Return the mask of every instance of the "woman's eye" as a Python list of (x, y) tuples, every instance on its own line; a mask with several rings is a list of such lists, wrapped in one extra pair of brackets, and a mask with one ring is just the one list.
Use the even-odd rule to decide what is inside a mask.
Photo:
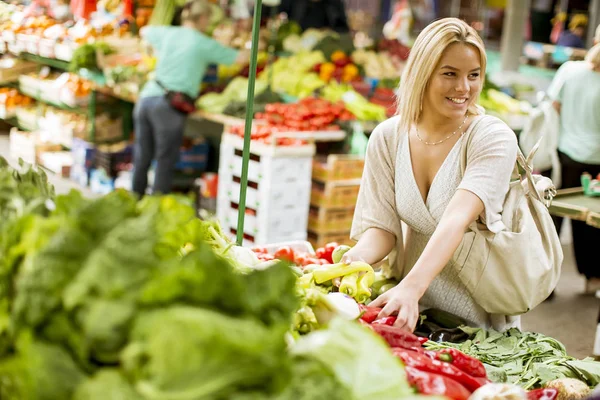
[(473, 78), (477, 78), (481, 75), (478, 73), (474, 73), (470, 75), (472, 79)]
[(453, 72), (446, 72), (442, 75), (449, 76), (455, 76), (455, 73)]

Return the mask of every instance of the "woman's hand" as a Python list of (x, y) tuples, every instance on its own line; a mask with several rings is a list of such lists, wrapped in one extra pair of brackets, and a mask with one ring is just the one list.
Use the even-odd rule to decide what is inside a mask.
[(383, 307), (382, 311), (378, 315), (377, 319), (397, 314), (397, 318), (394, 324), (397, 327), (412, 333), (416, 327), (417, 322), (419, 318), (419, 301), (422, 296), (421, 290), (411, 287), (402, 281), (395, 287), (386, 292), (369, 304), (369, 306), (378, 307)]

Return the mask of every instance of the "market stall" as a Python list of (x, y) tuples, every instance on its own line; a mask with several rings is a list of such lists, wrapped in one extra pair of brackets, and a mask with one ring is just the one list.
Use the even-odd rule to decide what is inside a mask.
[(120, 190), (95, 199), (87, 199), (76, 192), (56, 197), (43, 172), (28, 165), (15, 170), (0, 160), (0, 177), (5, 195), (0, 200), (1, 267), (2, 317), (6, 322), (0, 330), (0, 391), (2, 398), (59, 399), (222, 399), (245, 398), (277, 399), (354, 398), (400, 399), (500, 399), (584, 399), (600, 381), (600, 362), (570, 358), (561, 343), (547, 336), (510, 329), (504, 333), (466, 327), (461, 319), (435, 309), (423, 313), (415, 335), (393, 328), (394, 317), (376, 319), (380, 311), (367, 303), (397, 283), (365, 263), (336, 264), (348, 248), (334, 244), (315, 250), (303, 241), (251, 249), (237, 246), (229, 240), (218, 223), (198, 220), (188, 199), (174, 196), (148, 197), (138, 204), (134, 196)]

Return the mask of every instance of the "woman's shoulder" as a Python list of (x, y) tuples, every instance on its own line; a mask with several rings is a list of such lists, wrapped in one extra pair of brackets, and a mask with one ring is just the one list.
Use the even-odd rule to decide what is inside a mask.
[(515, 133), (504, 121), (497, 117), (492, 115), (480, 115), (473, 121), (475, 132), (473, 133), (475, 138), (479, 141), (487, 140), (493, 137), (501, 137), (505, 139), (514, 139), (515, 143), (517, 142), (517, 136)]
[(403, 133), (399, 132), (399, 116), (394, 116), (378, 124), (371, 134), (369, 140), (369, 142), (377, 146), (383, 146), (390, 149), (394, 149), (394, 153), (399, 140)]
[(490, 115), (482, 115), (475, 122), (474, 129), (471, 139), (468, 141), (466, 150), (470, 154), (490, 155), (505, 154), (511, 159), (516, 155), (518, 147), (518, 139), (515, 133), (504, 121), (497, 117)]

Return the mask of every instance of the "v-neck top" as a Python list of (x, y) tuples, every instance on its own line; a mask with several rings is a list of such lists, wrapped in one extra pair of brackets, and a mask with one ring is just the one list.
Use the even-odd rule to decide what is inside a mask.
[(396, 160), (395, 186), (407, 189), (396, 193), (396, 211), (402, 220), (417, 231), (431, 235), (434, 231), (457, 187), (460, 182), (460, 150), (463, 138), (462, 136), (451, 149), (436, 174), (431, 184), (424, 202), (416, 180), (411, 160), (409, 134), (404, 134), (399, 142)]
[[(385, 230), (395, 235), (397, 244), (395, 250), (390, 254), (388, 275), (401, 279), (413, 268), (438, 225), (450, 201), (458, 189), (468, 190), (478, 196), (485, 205), (481, 219), (492, 233), (505, 229), (501, 219), (502, 208), (516, 160), (517, 142), (516, 136), (504, 122), (492, 116), (477, 116), (466, 130), (475, 129), (467, 150), (467, 168), (462, 176), (460, 162), (463, 147), (467, 145), (462, 136), (449, 152), (434, 178), (424, 201), (416, 182), (410, 155), (409, 138), (407, 132), (398, 132), (398, 116), (386, 121), (379, 125), (372, 134), (368, 145), (362, 181), (351, 233), (351, 237), (356, 241), (368, 229), (373, 227)], [(419, 303), (421, 308), (438, 308), (462, 317), (473, 326), (503, 328), (496, 317), (488, 314), (473, 300), (450, 261), (431, 284)], [(403, 232), (401, 221), (407, 229)]]

